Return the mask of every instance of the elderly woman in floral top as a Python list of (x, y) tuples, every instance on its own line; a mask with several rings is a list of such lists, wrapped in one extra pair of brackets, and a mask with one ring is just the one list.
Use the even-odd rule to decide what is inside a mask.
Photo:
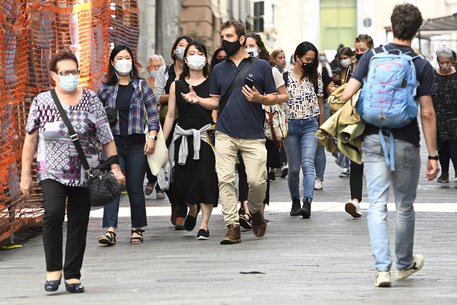
[[(49, 90), (40, 94), (33, 100), (28, 117), (22, 156), (22, 170), (20, 188), (25, 196), (29, 196), (33, 189), (31, 167), (35, 152), (38, 147), (37, 162), (38, 168), (37, 172), (38, 180), (42, 190), (45, 213), (43, 229), (43, 240), (46, 260), (47, 280), (44, 286), (46, 291), (56, 291), (60, 285), (62, 273), (62, 228), (65, 214), (67, 210), (67, 235), (65, 261), (63, 272), (67, 291), (74, 293), (85, 292), (80, 282), (82, 261), (85, 249), (90, 206), (86, 175), (73, 143)], [(119, 166), (119, 159), (103, 106), (95, 93), (87, 89), (78, 88), (78, 62), (74, 54), (67, 52), (62, 52), (53, 56), (50, 63), (51, 75), (56, 84), (55, 91), (78, 136), (90, 166), (96, 166), (99, 162), (99, 144), (103, 145), (104, 150), (111, 161), (111, 169), (118, 182), (122, 183), (124, 178)]]
[[(288, 134), (284, 142), (284, 146), (289, 164), (288, 182), (292, 203), (291, 216), (297, 216), (301, 215), (305, 218), (309, 218), (311, 213), (311, 204), (313, 197), (315, 179), (314, 172), (314, 158), (318, 143), (315, 133), (324, 120), (323, 101), (323, 83), (321, 77), (317, 72), (318, 64), (317, 56), (318, 52), (314, 45), (305, 41), (298, 45), (294, 54), (294, 58), (296, 62), (292, 70), (288, 71), (286, 87), (290, 98), (288, 103), (285, 103), (285, 112), (288, 120), (289, 126)], [(302, 168), (303, 174), (303, 185), (304, 191), (303, 206), (300, 205), (300, 198), (299, 181), (300, 167)]]

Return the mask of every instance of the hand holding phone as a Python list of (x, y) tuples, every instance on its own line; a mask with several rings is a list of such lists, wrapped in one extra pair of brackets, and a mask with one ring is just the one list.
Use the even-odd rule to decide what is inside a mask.
[(244, 85), (247, 85), (251, 90), (254, 86), (254, 82), (251, 78), (247, 77), (245, 79)]

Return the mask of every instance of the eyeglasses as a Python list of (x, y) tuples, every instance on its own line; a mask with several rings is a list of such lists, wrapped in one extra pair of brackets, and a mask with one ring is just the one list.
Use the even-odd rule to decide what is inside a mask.
[(162, 65), (150, 65), (152, 66), (148, 66), (147, 69), (151, 68), (155, 69), (159, 69)]
[(69, 76), (70, 74), (74, 76), (78, 76), (80, 73), (80, 71), (78, 70), (66, 70), (58, 72), (55, 73), (61, 76)]

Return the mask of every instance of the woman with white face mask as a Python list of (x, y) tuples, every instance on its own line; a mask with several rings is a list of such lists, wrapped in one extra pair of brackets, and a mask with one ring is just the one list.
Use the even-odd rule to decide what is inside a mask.
[[(184, 60), (186, 64), (180, 79), (171, 84), (168, 102), (168, 109), (164, 126), (164, 135), (166, 139), (171, 138), (171, 143), (169, 147), (169, 152), (174, 168), (174, 184), (173, 195), (178, 205), (185, 205), (189, 206), (189, 212), (185, 220), (184, 227), (187, 231), (192, 231), (196, 224), (196, 218), (201, 207), (202, 213), (202, 221), (196, 239), (203, 240), (209, 239), (208, 225), (213, 207), (217, 206), (219, 194), (218, 187), (218, 181), (215, 169), (214, 143), (207, 136), (207, 131), (214, 125), (211, 115), (212, 109), (209, 105), (192, 104), (185, 101), (182, 95), (194, 91), (198, 96), (208, 98), (209, 94), (211, 81), (209, 77), (207, 55), (205, 45), (194, 41), (186, 47)], [(179, 109), (179, 117), (173, 133), (172, 129), (176, 109)]]
[(149, 75), (149, 77), (147, 80), (149, 84), (154, 91), (155, 88), (155, 79), (156, 81), (158, 75), (158, 71), (161, 66), (165, 65), (165, 62), (162, 56), (155, 54), (148, 58), (146, 69)]
[[(143, 227), (147, 226), (147, 222), (145, 202), (145, 196), (143, 190), (143, 182), (147, 165), (148, 167), (146, 155), (154, 152), (159, 128), (159, 114), (152, 89), (146, 81), (140, 78), (130, 48), (123, 45), (117, 45), (110, 53), (107, 80), (98, 91), (98, 96), (104, 105), (107, 112), (115, 142), (120, 160), (121, 170), (125, 171), (127, 191), (131, 207), (131, 217), (132, 221), (130, 243), (143, 243)], [(106, 233), (98, 238), (100, 244), (112, 245), (116, 243), (116, 231), (118, 220), (119, 198), (104, 206), (103, 227), (107, 229)], [(145, 141), (144, 129), (149, 130), (149, 139)]]
[[(22, 154), (22, 168), (20, 188), (26, 198), (34, 191), (31, 173), (32, 162), (37, 149), (37, 178), (42, 190), (44, 209), (43, 240), (47, 273), (44, 289), (49, 292), (57, 291), (63, 275), (66, 290), (71, 293), (81, 293), (85, 291), (80, 280), (91, 205), (87, 185), (87, 178), (75, 147), (50, 91), (38, 94), (33, 100), (28, 117), (24, 144)], [(56, 82), (55, 92), (78, 136), (84, 153), (90, 166), (97, 166), (99, 157), (98, 148), (101, 144), (111, 165), (112, 172), (119, 183), (123, 183), (124, 177), (120, 169), (116, 148), (102, 103), (91, 90), (78, 87), (80, 73), (76, 56), (72, 52), (64, 51), (53, 56), (50, 61), (51, 78)], [(66, 246), (63, 246), (63, 223), (65, 214), (68, 214)], [(63, 248), (67, 249), (64, 257)]]
[(351, 48), (347, 47), (342, 47), (339, 51), (337, 56), (338, 60), (338, 68), (341, 72), (341, 79), (336, 81), (334, 80), (335, 84), (338, 86), (348, 82), (354, 70), (353, 59), (355, 55)]

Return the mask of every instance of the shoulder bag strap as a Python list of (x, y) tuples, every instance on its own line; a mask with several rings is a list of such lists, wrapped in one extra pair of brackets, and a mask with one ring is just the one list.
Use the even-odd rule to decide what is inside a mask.
[[(214, 124), (213, 118), (205, 111), (204, 111), (203, 107), (197, 104), (194, 105), (211, 124)], [(187, 83), (182, 79), (181, 79), (175, 82), (181, 86), (181, 89), (186, 88)]]
[(79, 143), (79, 138), (66, 114), (66, 113), (61, 104), (55, 91), (55, 89), (51, 89), (51, 94), (63, 120), (69, 132), (70, 136), (70, 138), (74, 144), (76, 149), (78, 153), (78, 155), (83, 165), (85, 171), (90, 175), (90, 167), (88, 163), (80, 142)]
[(220, 100), (219, 105), (218, 117), (221, 115), (224, 108), (230, 96), (241, 80), (245, 76), (248, 71), (258, 60), (258, 59), (254, 57), (249, 60), (249, 61), (242, 69), (237, 75), (234, 80), (233, 80), (231, 85), (225, 94), (225, 95), (222, 96)]

